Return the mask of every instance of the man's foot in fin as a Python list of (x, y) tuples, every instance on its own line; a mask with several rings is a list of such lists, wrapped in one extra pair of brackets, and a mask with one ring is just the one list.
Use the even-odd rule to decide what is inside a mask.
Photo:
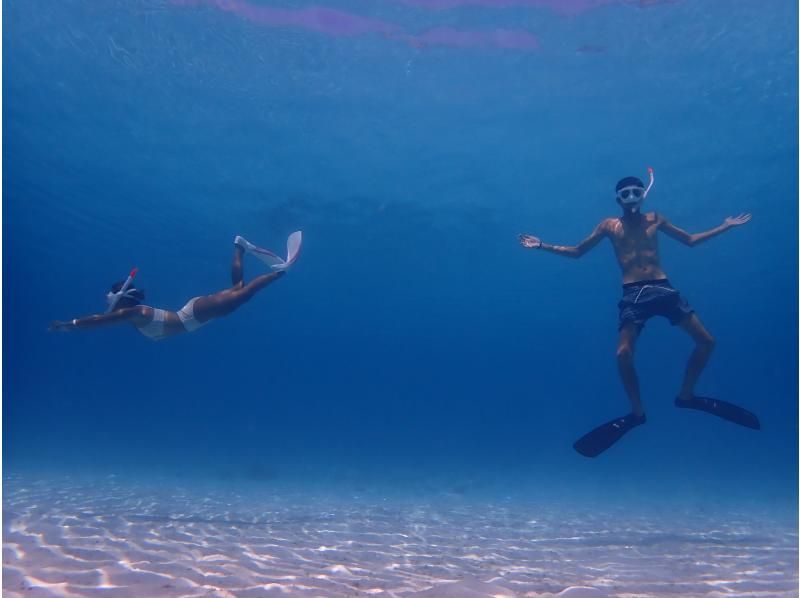
[(646, 418), (645, 414), (639, 415), (632, 413), (625, 416), (614, 419), (596, 428), (585, 435), (573, 444), (574, 449), (582, 455), (588, 457), (596, 457), (614, 444), (631, 429), (646, 422)]
[(760, 430), (760, 422), (755, 414), (743, 408), (724, 401), (705, 397), (693, 397), (685, 401), (680, 398), (676, 398), (675, 405), (680, 408), (688, 408), (706, 412), (737, 424), (753, 429)]
[(242, 237), (237, 235), (234, 240), (234, 244), (242, 248), (246, 252), (252, 251), (252, 250), (257, 247)]

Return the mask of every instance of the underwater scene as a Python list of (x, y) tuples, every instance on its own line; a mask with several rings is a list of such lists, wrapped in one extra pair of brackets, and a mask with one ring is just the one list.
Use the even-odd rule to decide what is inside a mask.
[(2, 189), (3, 346), (2, 459), (3, 596), (13, 597), (365, 597), (408, 598), (797, 597), (798, 588), (798, 5), (781, 0), (3, 0)]

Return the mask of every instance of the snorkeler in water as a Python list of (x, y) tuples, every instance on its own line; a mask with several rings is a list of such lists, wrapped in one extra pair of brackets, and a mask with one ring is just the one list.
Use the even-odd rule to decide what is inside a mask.
[(750, 221), (750, 213), (726, 218), (721, 225), (701, 233), (691, 234), (675, 226), (663, 216), (655, 212), (643, 213), (641, 207), (653, 184), (654, 176), (650, 167), (648, 187), (637, 177), (625, 177), (616, 184), (616, 200), (623, 210), (622, 217), (604, 219), (588, 237), (575, 246), (550, 245), (531, 235), (520, 235), (520, 242), (524, 248), (541, 250), (578, 259), (606, 237), (611, 241), (623, 278), (622, 299), (619, 303), (619, 336), (617, 348), (617, 361), (624, 388), (632, 406), (632, 413), (608, 422), (589, 433), (575, 443), (575, 450), (593, 458), (609, 447), (631, 429), (646, 422), (640, 396), (640, 389), (633, 358), (636, 341), (646, 321), (653, 316), (663, 316), (689, 334), (696, 344), (688, 362), (682, 386), (675, 402), (678, 407), (701, 410), (750, 428), (759, 429), (760, 425), (755, 415), (735, 405), (718, 400), (694, 396), (695, 385), (711, 354), (715, 341), (689, 304), (671, 284), (660, 264), (657, 235), (659, 231), (690, 247)]
[[(50, 326), (50, 331), (62, 331), (87, 330), (115, 324), (130, 323), (143, 335), (153, 340), (161, 340), (167, 337), (196, 330), (212, 320), (230, 314), (252, 298), (258, 292), (283, 275), (298, 257), (302, 241), (302, 234), (298, 231), (289, 236), (287, 243), (287, 259), (283, 259), (272, 252), (258, 247), (239, 236), (235, 237), (232, 267), (232, 287), (216, 293), (193, 298), (177, 312), (150, 307), (142, 304), (145, 298), (144, 292), (133, 285), (136, 269), (132, 270), (127, 280), (113, 284), (107, 296), (108, 308), (106, 313), (93, 315), (68, 321), (53, 321)], [(243, 279), (243, 257), (246, 252), (265, 262), (273, 271), (256, 277), (247, 284)]]

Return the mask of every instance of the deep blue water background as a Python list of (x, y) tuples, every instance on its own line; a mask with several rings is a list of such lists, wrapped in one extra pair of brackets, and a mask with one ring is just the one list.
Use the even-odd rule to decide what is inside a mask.
[[(397, 21), (413, 32), (438, 26), (522, 28), (540, 37), (540, 50), (416, 46), (374, 35), (335, 37), (296, 28), (267, 27), (212, 8), (158, 2), (14, 1), (3, 2), (3, 466), (8, 470), (186, 475), (268, 484), (281, 480), (330, 487), (341, 484), (407, 489), (544, 491), (635, 500), (644, 495), (796, 499), (797, 487), (797, 245), (797, 6), (792, 1), (685, 1), (641, 8), (628, 2), (565, 17), (542, 7), (468, 7), (439, 12), (392, 3), (335, 2), (337, 8)], [(515, 235), (527, 231), (555, 243), (576, 244), (603, 218), (616, 214), (613, 184), (627, 174), (643, 176), (651, 163), (658, 179), (647, 204), (692, 233), (716, 226), (727, 216), (752, 211), (753, 222), (693, 249), (662, 239), (663, 265), (719, 342), (698, 391), (757, 411), (764, 429), (758, 434), (672, 405), (692, 342), (662, 320), (648, 323), (636, 357), (649, 421), (596, 461), (579, 457), (570, 446), (578, 436), (629, 408), (617, 376), (615, 354), (620, 275), (607, 241), (579, 261), (520, 249)], [(276, 250), (296, 228), (305, 231), (304, 255), (288, 275), (233, 315), (191, 334), (154, 344), (127, 327), (77, 334), (48, 334), (47, 322), (101, 311), (107, 286), (136, 265), (150, 304), (176, 310), (191, 297), (227, 286), (235, 234)], [(259, 262), (247, 260), (246, 277), (264, 271)]]

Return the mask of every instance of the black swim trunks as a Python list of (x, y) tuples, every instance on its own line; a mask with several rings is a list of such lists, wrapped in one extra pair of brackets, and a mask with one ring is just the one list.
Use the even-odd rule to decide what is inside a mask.
[(622, 300), (618, 303), (619, 311), (619, 326), (620, 330), (626, 323), (634, 323), (640, 330), (648, 319), (654, 316), (662, 316), (668, 318), (672, 325), (680, 324), (694, 311), (676, 289), (674, 289), (667, 279), (657, 279), (624, 284)]

